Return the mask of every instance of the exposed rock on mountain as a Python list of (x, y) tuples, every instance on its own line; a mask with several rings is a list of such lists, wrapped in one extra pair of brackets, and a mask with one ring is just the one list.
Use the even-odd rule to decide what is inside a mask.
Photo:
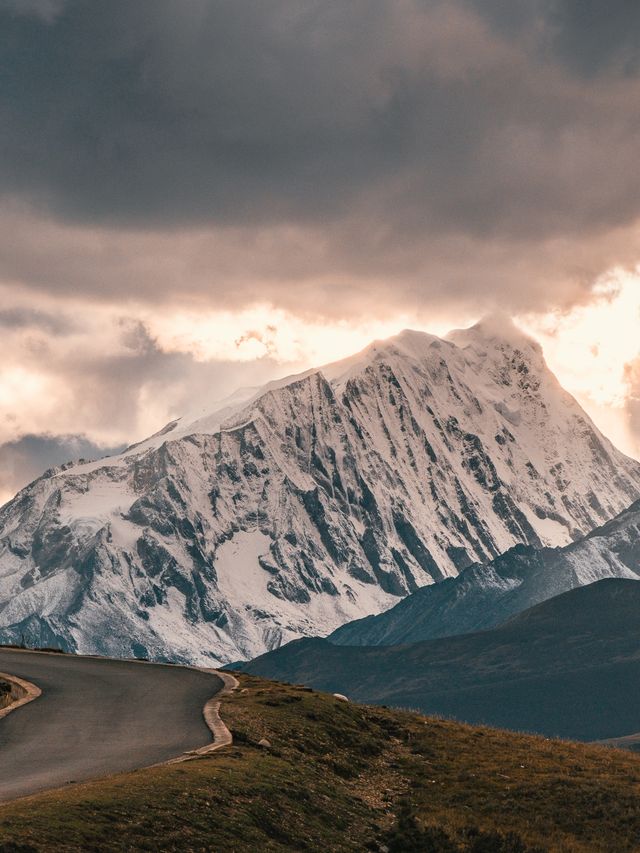
[(421, 588), (388, 611), (349, 623), (338, 629), (329, 638), (333, 643), (349, 645), (392, 645), (454, 635), (494, 627), (514, 615), (536, 604), (573, 588), (589, 584), (604, 578), (623, 578), (636, 579), (640, 577), (640, 500), (602, 527), (595, 530), (579, 541), (563, 548), (536, 548), (518, 545), (488, 564), (470, 567), (457, 576), (437, 585)]
[(226, 407), (177, 420), (153, 437), (118, 456), (50, 471), (0, 509), (0, 637), (88, 652), (210, 662), (249, 658), (300, 635), (327, 633), (348, 620), (387, 609), (408, 593), (494, 557), (516, 544), (564, 545), (612, 517), (640, 494), (640, 466), (613, 448), (546, 367), (539, 346), (509, 325), (494, 320), (442, 339), (411, 331), (372, 345), (350, 359), (268, 385), (248, 399), (234, 398)]

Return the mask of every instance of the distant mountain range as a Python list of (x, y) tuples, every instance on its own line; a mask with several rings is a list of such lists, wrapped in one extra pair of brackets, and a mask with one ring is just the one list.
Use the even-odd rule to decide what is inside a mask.
[(536, 548), (518, 545), (488, 564), (469, 567), (456, 577), (418, 590), (384, 613), (348, 623), (330, 635), (330, 642), (347, 645), (394, 645), (459, 634), (490, 628), (499, 625), (510, 617), (536, 604), (568, 590), (610, 577), (637, 579), (640, 575), (640, 500), (602, 527), (596, 529), (579, 541), (562, 548)]
[(74, 651), (215, 664), (255, 656), (298, 636), (329, 633), (347, 621), (385, 610), (419, 588), (449, 578), (475, 564), (490, 562), (514, 546), (565, 546), (612, 518), (640, 496), (640, 465), (615, 449), (548, 370), (539, 346), (506, 321), (497, 318), (442, 338), (411, 331), (372, 345), (356, 356), (237, 396), (223, 405), (192, 413), (116, 457), (52, 469), (0, 509), (0, 640), (57, 646)]
[(500, 627), (478, 633), (392, 647), (337, 646), (324, 639), (300, 639), (244, 665), (243, 669), (253, 674), (338, 692), (360, 701), (417, 709), (428, 714), (441, 714), (465, 721), (582, 740), (595, 740), (640, 732), (640, 582), (616, 578), (577, 588), (531, 608)]

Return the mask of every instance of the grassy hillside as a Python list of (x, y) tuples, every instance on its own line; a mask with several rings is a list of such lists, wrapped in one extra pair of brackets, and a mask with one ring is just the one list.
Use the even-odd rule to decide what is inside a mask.
[[(528, 853), (535, 851), (637, 851), (640, 837), (640, 757), (632, 754), (430, 719), (414, 714), (351, 704), (300, 687), (286, 686), (240, 674), (241, 689), (223, 703), (223, 714), (234, 734), (235, 745), (208, 757), (177, 765), (160, 767), (75, 786), (0, 806), (0, 851), (204, 850), (221, 851), (370, 851), (453, 853)], [(271, 746), (258, 745), (265, 738)]]
[(438, 714), (469, 722), (586, 741), (615, 737), (640, 732), (640, 659), (637, 639), (640, 632), (640, 581), (623, 579), (608, 579), (561, 594), (523, 613), (498, 628), (482, 632), (399, 646), (336, 646), (326, 640), (312, 638), (300, 639), (253, 660), (243, 667), (249, 674), (312, 686), (317, 689), (347, 693), (360, 701), (414, 708), (428, 714)]

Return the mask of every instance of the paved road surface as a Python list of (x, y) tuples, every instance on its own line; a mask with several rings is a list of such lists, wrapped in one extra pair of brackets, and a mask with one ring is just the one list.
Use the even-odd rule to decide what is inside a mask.
[(34, 683), (43, 691), (40, 697), (0, 720), (0, 802), (46, 789), (150, 765), (205, 745), (211, 741), (211, 734), (204, 721), (202, 711), (205, 704), (223, 685), (217, 675), (180, 667), (0, 649), (0, 672), (15, 675)]

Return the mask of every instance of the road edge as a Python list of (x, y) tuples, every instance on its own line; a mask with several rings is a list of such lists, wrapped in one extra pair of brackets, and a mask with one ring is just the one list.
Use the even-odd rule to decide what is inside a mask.
[(203, 709), (203, 717), (213, 736), (213, 742), (195, 750), (190, 751), (167, 761), (166, 764), (175, 764), (205, 756), (226, 746), (230, 746), (233, 742), (232, 734), (220, 716), (219, 712), (223, 698), (236, 690), (239, 685), (238, 680), (229, 673), (214, 669), (203, 669), (199, 670), (214, 674), (222, 680), (223, 686), (205, 705)]
[(16, 676), (0, 672), (0, 678), (19, 688), (25, 693), (5, 708), (0, 710), (0, 719), (2, 719), (12, 712), (36, 699), (42, 694), (42, 690), (34, 684)]

